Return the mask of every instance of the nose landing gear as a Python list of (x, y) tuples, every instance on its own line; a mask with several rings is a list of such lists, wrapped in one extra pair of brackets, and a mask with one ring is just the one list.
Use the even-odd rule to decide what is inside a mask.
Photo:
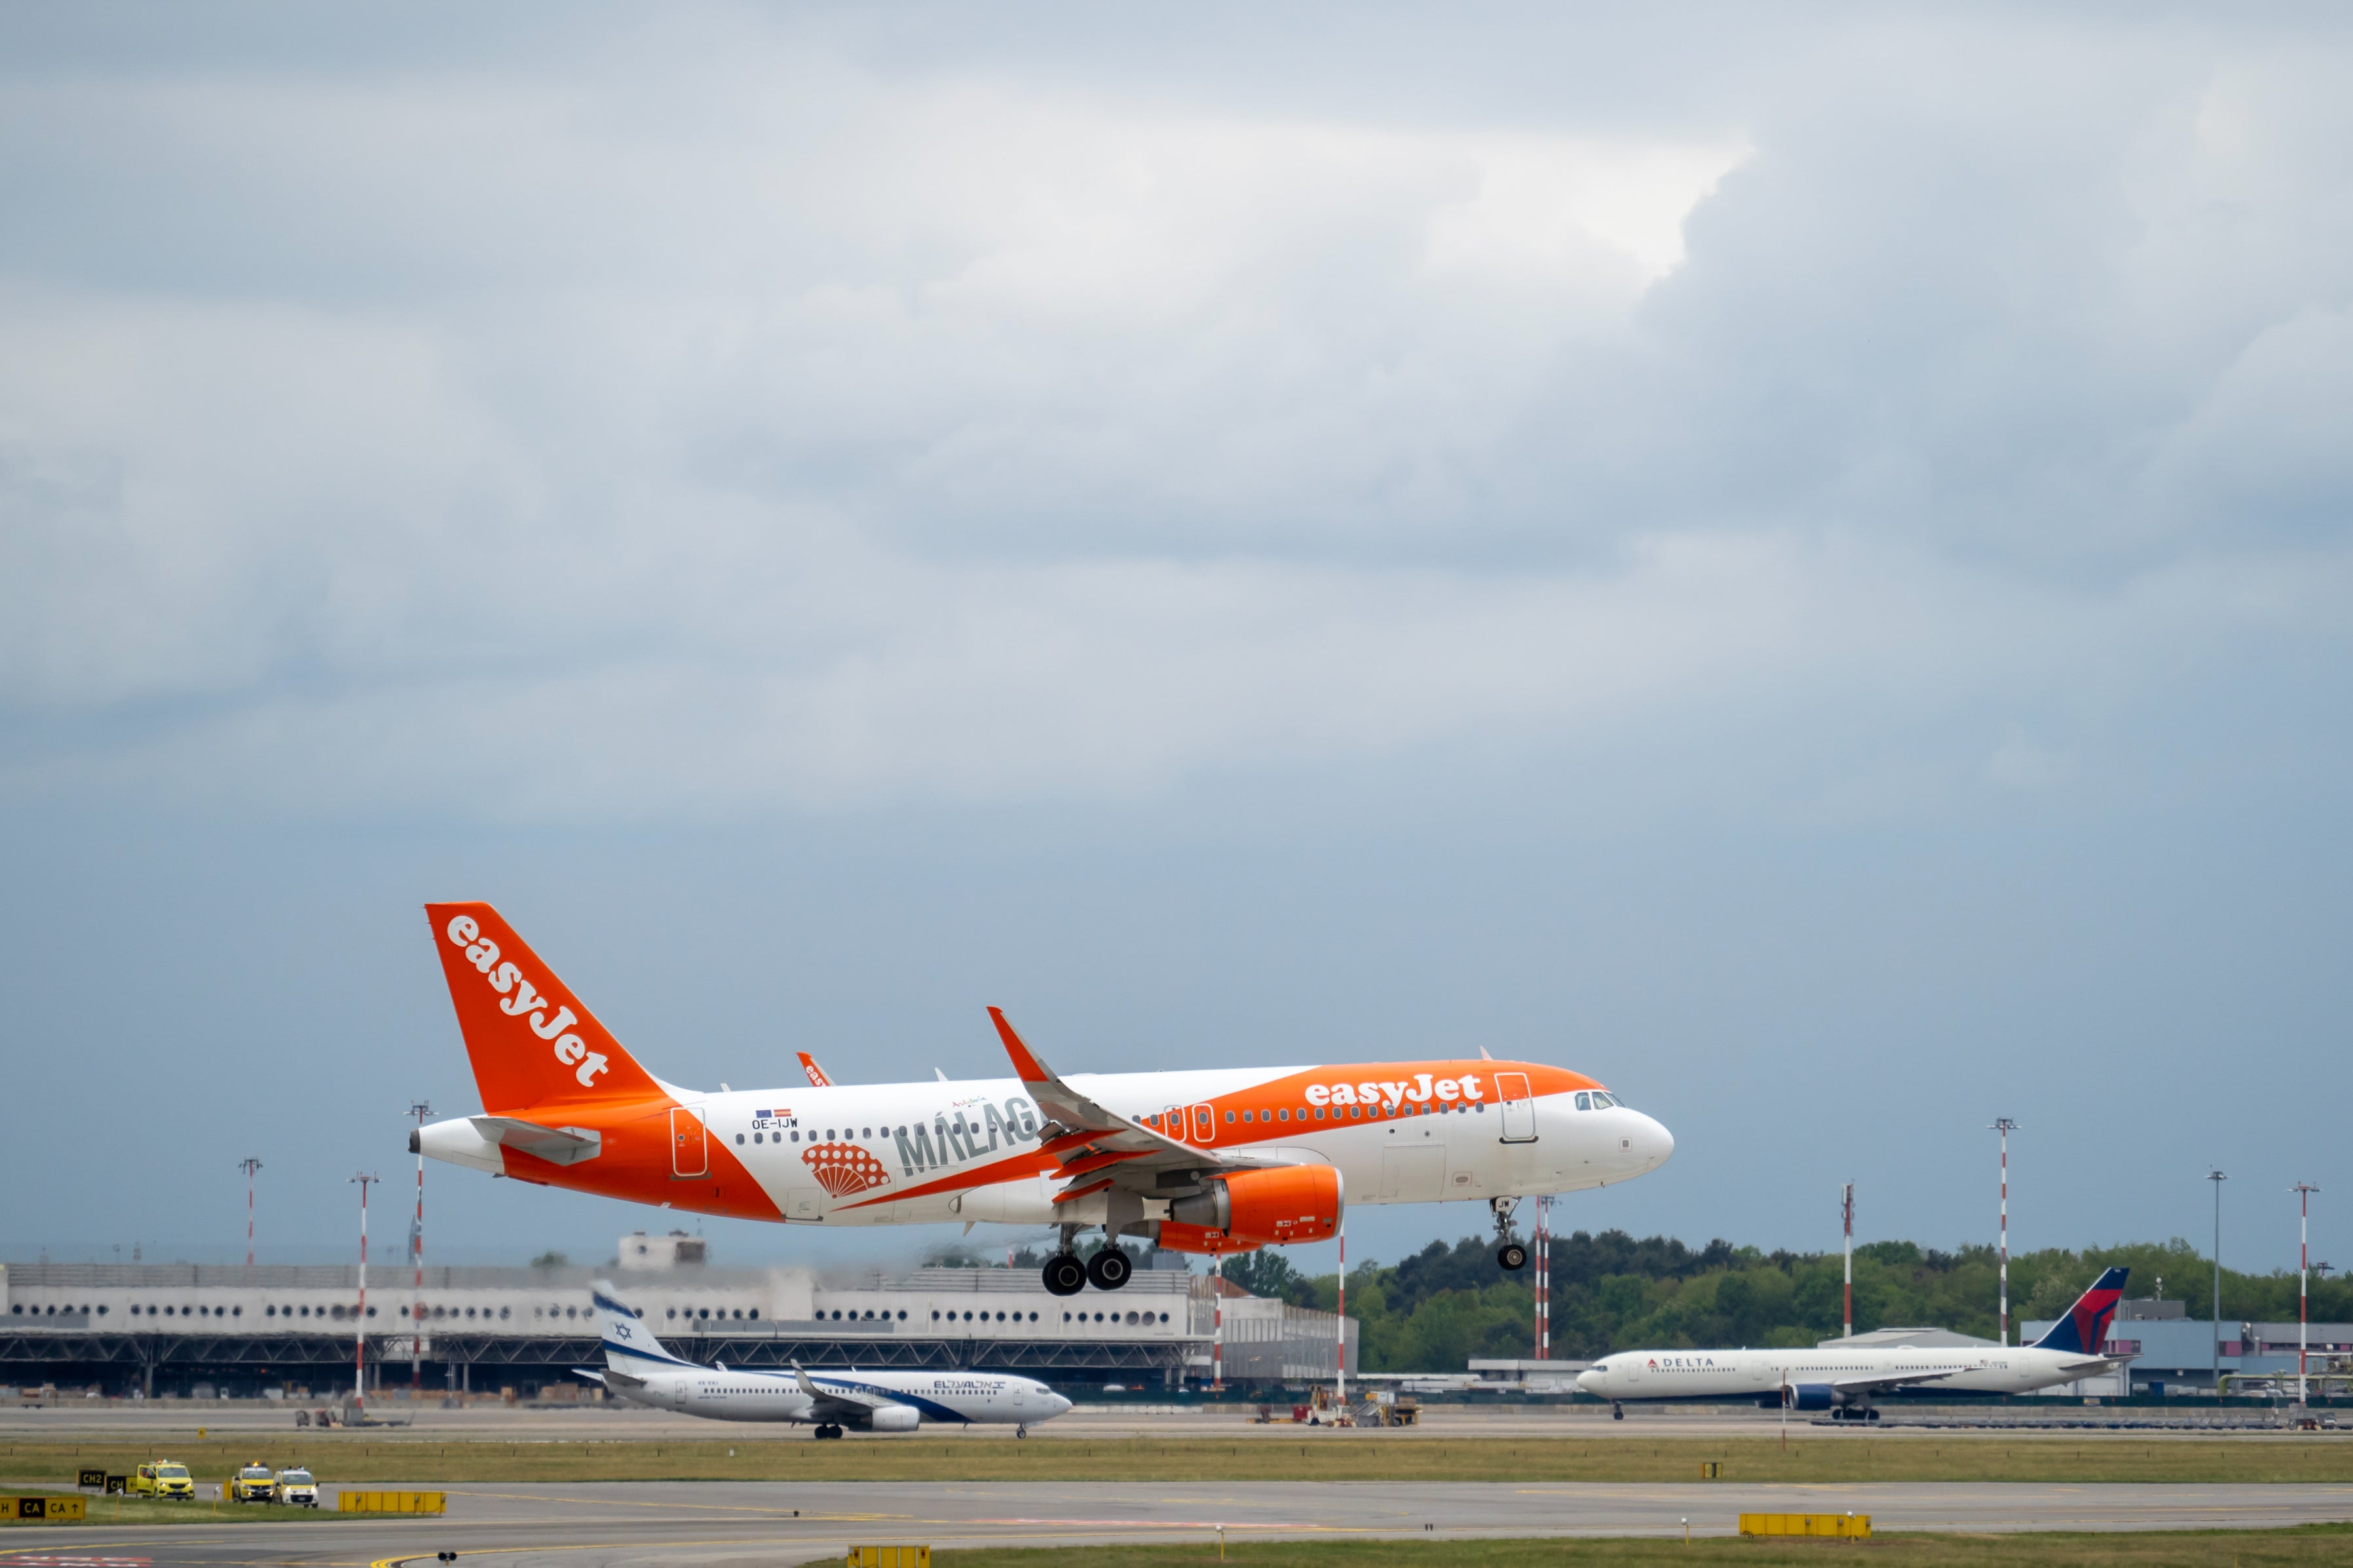
[(1489, 1200), (1498, 1242), (1495, 1257), (1500, 1268), (1508, 1272), (1517, 1272), (1525, 1268), (1528, 1261), (1528, 1249), (1514, 1234), (1513, 1218), (1521, 1199), (1515, 1195), (1494, 1196)]
[(1623, 1404), (1613, 1401), (1611, 1406), (1612, 1420), (1624, 1420)]

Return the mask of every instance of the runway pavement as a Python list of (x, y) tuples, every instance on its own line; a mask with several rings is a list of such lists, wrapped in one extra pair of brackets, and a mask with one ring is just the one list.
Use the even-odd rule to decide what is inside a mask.
[[(649, 1440), (752, 1442), (811, 1440), (807, 1428), (714, 1422), (636, 1406), (533, 1407), (481, 1403), (456, 1410), (385, 1399), (371, 1407), (398, 1425), (363, 1428), (305, 1429), (305, 1437), (336, 1436), (384, 1442), (411, 1437), (444, 1441)], [(2268, 1410), (2188, 1415), (2052, 1403), (2049, 1405), (1891, 1408), (1884, 1421), (1865, 1426), (1799, 1419), (1788, 1423), (1791, 1437), (1962, 1436), (1979, 1427), (1947, 1425), (1957, 1420), (2001, 1430), (2029, 1431), (2056, 1422), (2079, 1423), (2084, 1436), (2200, 1436), (2278, 1429), (2282, 1419)], [(1424, 1408), (1417, 1431), (1424, 1436), (1513, 1438), (1550, 1436), (1654, 1438), (1770, 1435), (1781, 1429), (1778, 1414), (1741, 1406), (1663, 1405), (1630, 1407), (1624, 1421), (1611, 1421), (1606, 1405)], [(286, 1434), (295, 1431), (293, 1408), (257, 1399), (215, 1403), (95, 1401), (43, 1407), (0, 1407), (0, 1441), (190, 1437), (201, 1427), (213, 1436)], [(1267, 1427), (1253, 1424), (1247, 1407), (1203, 1408), (1172, 1404), (1133, 1406), (1083, 1407), (1030, 1430), (1034, 1439), (1214, 1436), (1296, 1436), (1298, 1429), (1285, 1421)], [(962, 1441), (1013, 1441), (1011, 1428), (977, 1427), (962, 1430)], [(2154, 1417), (2168, 1421), (2167, 1428), (2116, 1431), (2107, 1424), (2126, 1418), (2144, 1423)], [(1378, 1440), (1380, 1434), (1357, 1433), (1350, 1440)]]
[(982, 1545), (1064, 1546), (1166, 1539), (1271, 1538), (1680, 1535), (1687, 1517), (1694, 1534), (1733, 1534), (1742, 1510), (1868, 1513), (1877, 1531), (2105, 1531), (2268, 1527), (2353, 1518), (2353, 1486), (2112, 1486), (1908, 1484), (1768, 1487), (1715, 1484), (1261, 1483), (1177, 1486), (1105, 1478), (1101, 1483), (665, 1483), (499, 1486), (451, 1489), (447, 1519), (10, 1531), (0, 1537), (0, 1568), (362, 1568), (457, 1551), (469, 1568), (638, 1568), (657, 1563), (709, 1568), (835, 1559), (851, 1543), (908, 1542), (944, 1548)]

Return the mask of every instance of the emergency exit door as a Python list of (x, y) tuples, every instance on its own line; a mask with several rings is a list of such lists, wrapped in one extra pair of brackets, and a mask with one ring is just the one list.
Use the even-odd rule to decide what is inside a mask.
[(701, 1106), (673, 1107), (670, 1112), (674, 1176), (684, 1178), (700, 1177), (707, 1174), (708, 1154), (703, 1110)]

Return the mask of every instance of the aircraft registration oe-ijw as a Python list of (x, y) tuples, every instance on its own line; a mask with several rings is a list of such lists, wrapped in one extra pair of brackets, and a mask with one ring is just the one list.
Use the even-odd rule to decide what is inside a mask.
[(1124, 1285), (1131, 1263), (1114, 1246), (1081, 1263), (1073, 1246), (1082, 1231), (1145, 1236), (1163, 1248), (1212, 1255), (1328, 1239), (1340, 1228), (1344, 1203), (1488, 1202), (1506, 1270), (1526, 1264), (1511, 1219), (1521, 1197), (1599, 1187), (1654, 1170), (1673, 1152), (1668, 1131), (1581, 1074), (1546, 1065), (1490, 1058), (1060, 1077), (1029, 1049), (999, 1010), (988, 1009), (1015, 1078), (702, 1092), (659, 1079), (638, 1064), (488, 903), (426, 906), (485, 1111), (413, 1131), (411, 1152), (514, 1179), (706, 1214), (829, 1226), (976, 1222), (1060, 1228), (1060, 1247), (1043, 1268), (1046, 1288), (1058, 1296)]
[(1860, 1345), (1834, 1340), (1812, 1348), (1717, 1351), (1642, 1351), (1611, 1353), (1577, 1378), (1585, 1391), (1610, 1401), (1619, 1418), (1627, 1401), (1756, 1399), (1762, 1407), (1830, 1412), (1831, 1419), (1877, 1420), (1873, 1396), (1909, 1388), (1987, 1394), (2021, 1394), (2112, 1372), (2124, 1362), (2101, 1353), (2129, 1271), (2123, 1268), (2109, 1268), (2031, 1347)]
[(913, 1432), (923, 1422), (1017, 1426), (1017, 1436), (1026, 1436), (1028, 1425), (1051, 1419), (1071, 1408), (1071, 1401), (1034, 1380), (1000, 1373), (955, 1371), (806, 1371), (796, 1363), (789, 1372), (697, 1364), (672, 1354), (636, 1312), (622, 1303), (609, 1285), (591, 1292), (605, 1350), (605, 1370), (575, 1369), (578, 1375), (602, 1384), (618, 1398), (652, 1407), (714, 1419), (814, 1425), (818, 1438), (840, 1438), (846, 1427), (879, 1433)]

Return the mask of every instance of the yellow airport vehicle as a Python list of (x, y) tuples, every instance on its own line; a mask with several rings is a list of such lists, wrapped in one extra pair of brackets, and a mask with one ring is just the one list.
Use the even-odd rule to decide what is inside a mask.
[(195, 1495), (195, 1484), (185, 1465), (172, 1461), (156, 1461), (136, 1467), (127, 1488), (131, 1495), (193, 1500)]
[(296, 1468), (279, 1471), (275, 1477), (271, 1487), (270, 1500), (284, 1505), (318, 1508), (317, 1486), (311, 1473), (307, 1468)]
[(224, 1485), (225, 1500), (237, 1502), (269, 1502), (273, 1500), (276, 1474), (267, 1466), (256, 1461), (242, 1468)]

